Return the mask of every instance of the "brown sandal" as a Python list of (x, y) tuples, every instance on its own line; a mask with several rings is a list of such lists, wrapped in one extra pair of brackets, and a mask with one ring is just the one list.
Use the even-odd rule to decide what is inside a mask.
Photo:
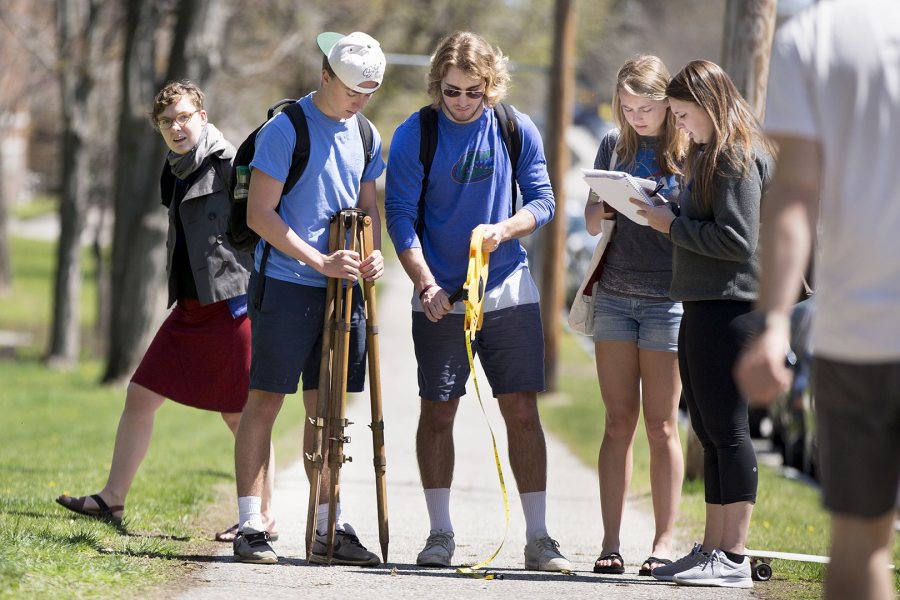
[[(79, 514), (104, 521), (110, 522), (116, 525), (121, 525), (122, 521), (122, 516), (116, 517), (113, 513), (120, 513), (124, 512), (124, 505), (108, 506), (99, 494), (89, 495), (91, 496), (73, 497), (62, 495), (56, 498), (56, 502), (67, 509)], [(85, 503), (88, 498), (92, 499), (96, 504), (97, 508), (85, 508)]]

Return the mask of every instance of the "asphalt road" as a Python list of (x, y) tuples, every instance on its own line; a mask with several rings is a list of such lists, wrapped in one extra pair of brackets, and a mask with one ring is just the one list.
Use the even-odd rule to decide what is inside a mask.
[[(277, 565), (254, 565), (234, 562), (229, 544), (184, 581), (177, 582), (177, 598), (196, 600), (226, 598), (344, 598), (480, 598), (607, 597), (660, 600), (722, 598), (737, 600), (753, 597), (751, 591), (683, 587), (636, 576), (640, 563), (649, 553), (653, 535), (653, 516), (628, 508), (624, 519), (622, 553), (628, 565), (625, 576), (598, 576), (591, 572), (602, 538), (596, 470), (579, 462), (558, 440), (548, 434), (548, 529), (575, 568), (575, 575), (549, 574), (524, 570), (525, 525), (518, 496), (505, 454), (506, 436), (501, 417), (483, 375), (479, 376), (488, 420), (495, 433), (510, 494), (510, 523), (502, 549), (487, 569), (501, 576), (489, 581), (456, 574), (454, 569), (422, 569), (414, 564), (428, 534), (429, 524), (415, 458), (414, 438), (418, 413), (416, 370), (411, 339), (409, 301), (411, 286), (398, 265), (389, 266), (378, 303), (379, 336), (387, 460), (387, 480), (390, 539), (388, 563), (376, 568), (307, 566), (303, 544), (308, 487), (302, 464), (296, 464), (277, 472), (275, 504), (281, 539), (273, 545), (281, 558)], [(475, 563), (489, 556), (505, 537), (503, 505), (487, 426), (470, 381), (469, 392), (461, 403), (455, 428), (456, 465), (451, 507), (457, 542), (454, 564)], [(341, 470), (342, 516), (355, 527), (362, 542), (376, 553), (379, 546), (367, 392), (352, 400), (349, 410), (351, 442), (344, 449), (354, 459)], [(692, 540), (681, 540), (679, 555), (688, 551)]]

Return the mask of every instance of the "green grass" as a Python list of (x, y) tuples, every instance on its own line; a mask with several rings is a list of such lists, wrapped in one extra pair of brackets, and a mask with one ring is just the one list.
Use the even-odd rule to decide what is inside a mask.
[(28, 202), (19, 204), (13, 207), (10, 212), (10, 216), (14, 218), (25, 220), (48, 214), (59, 209), (59, 197), (45, 194), (36, 196)]
[[(158, 411), (151, 447), (129, 494), (126, 513), (126, 534), (107, 524), (73, 515), (52, 501), (61, 493), (80, 495), (98, 492), (107, 479), (116, 428), (124, 399), (124, 388), (98, 385), (102, 365), (97, 361), (82, 361), (71, 371), (53, 371), (34, 359), (39, 351), (37, 344), (11, 360), (0, 360), (0, 431), (4, 431), (0, 460), (0, 598), (93, 597), (116, 598), (135, 597), (161, 583), (169, 583), (197, 565), (193, 559), (214, 553), (210, 533), (234, 523), (233, 438), (219, 415), (168, 402)], [(54, 245), (12, 238), (14, 287), (11, 295), (0, 301), (0, 329), (41, 333), (45, 330), (49, 313)], [(284, 465), (297, 458), (303, 411), (298, 397), (287, 400), (274, 429), (278, 458)], [(95, 289), (86, 269), (82, 324), (91, 324)]]
[[(758, 496), (749, 532), (748, 548), (814, 554), (828, 554), (830, 521), (820, 502), (819, 492), (805, 484), (785, 478), (771, 468), (760, 466)], [(564, 441), (588, 466), (595, 467), (603, 430), (604, 412), (591, 353), (570, 334), (561, 337), (559, 392), (541, 402), (541, 416), (545, 425)], [(763, 599), (786, 598), (801, 599), (821, 597), (824, 569), (823, 565), (777, 560), (773, 565), (774, 575), (772, 581), (756, 584), (755, 594)], [(702, 539), (705, 507), (702, 482), (685, 482), (676, 535), (684, 542)], [(652, 512), (649, 496), (649, 450), (643, 424), (639, 423), (634, 448), (634, 469), (630, 495), (646, 512)], [(894, 543), (894, 564), (900, 564), (900, 537)], [(896, 576), (897, 588), (900, 589), (900, 576)]]

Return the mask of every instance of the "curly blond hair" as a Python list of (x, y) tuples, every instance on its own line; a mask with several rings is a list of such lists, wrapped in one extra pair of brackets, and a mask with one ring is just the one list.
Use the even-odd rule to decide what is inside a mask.
[(490, 108), (501, 102), (507, 92), (510, 79), (508, 71), (508, 59), (499, 48), (494, 48), (483, 38), (477, 34), (465, 31), (458, 31), (442, 39), (431, 58), (431, 66), (428, 76), (428, 93), (432, 100), (432, 105), (438, 109), (442, 101), (441, 82), (451, 67), (456, 67), (472, 79), (482, 79), (485, 83), (485, 102)]

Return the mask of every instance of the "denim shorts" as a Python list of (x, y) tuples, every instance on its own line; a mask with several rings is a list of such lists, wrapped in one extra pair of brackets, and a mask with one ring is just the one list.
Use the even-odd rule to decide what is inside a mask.
[[(483, 326), (472, 343), (472, 350), (478, 357), (494, 395), (522, 392), (539, 392), (544, 390), (544, 343), (539, 306), (535, 302), (484, 313)], [(434, 324), (422, 312), (414, 311), (412, 330), (418, 369), (419, 394), (423, 400), (444, 401), (464, 396), (470, 372), (465, 342), (464, 315), (450, 313)]]
[[(259, 310), (249, 301), (248, 312), (251, 323), (251, 355), (250, 388), (267, 392), (290, 394), (296, 392), (302, 375), (304, 391), (318, 389), (319, 382), (326, 289), (278, 280), (266, 276), (263, 296)], [(353, 289), (347, 380), (347, 392), (361, 392), (364, 388), (366, 369), (366, 325), (364, 315), (364, 299), (362, 289), (357, 285)], [(249, 297), (254, 299), (258, 282), (258, 273), (254, 271), (250, 278)]]
[(683, 313), (682, 303), (669, 300), (627, 298), (611, 295), (597, 290), (594, 308), (594, 341), (624, 341), (635, 342), (640, 349), (668, 352), (677, 352), (678, 333)]

